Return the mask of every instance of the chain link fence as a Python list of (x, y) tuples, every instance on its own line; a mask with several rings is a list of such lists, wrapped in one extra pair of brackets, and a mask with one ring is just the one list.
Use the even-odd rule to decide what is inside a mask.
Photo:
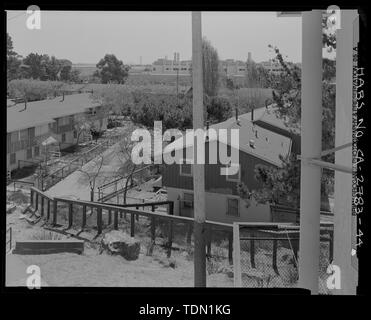
[[(296, 287), (298, 283), (298, 262), (300, 258), (298, 253), (299, 245), (299, 230), (272, 230), (241, 228), (239, 234), (240, 250), (239, 261), (240, 259), (241, 287)], [(330, 294), (327, 288), (326, 281), (329, 275), (326, 271), (333, 258), (332, 240), (332, 227), (321, 228), (320, 249), (319, 282), (319, 294)]]

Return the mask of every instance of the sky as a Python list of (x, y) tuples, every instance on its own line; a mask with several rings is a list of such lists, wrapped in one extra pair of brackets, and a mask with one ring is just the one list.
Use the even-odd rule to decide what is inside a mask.
[[(142, 64), (150, 64), (159, 58), (167, 57), (172, 60), (175, 51), (180, 53), (180, 60), (191, 60), (192, 47), (191, 20), (191, 12), (133, 12), (55, 11), (45, 11), (41, 9), (41, 30), (29, 30), (26, 26), (27, 13), (20, 11), (8, 11), (7, 24), (7, 31), (12, 38), (14, 49), (20, 55), (25, 56), (32, 52), (42, 54), (53, 55), (60, 59), (67, 59), (75, 63), (97, 63), (106, 53), (112, 53), (126, 64), (139, 64), (142, 56)], [(247, 61), (248, 52), (252, 52), (252, 59), (257, 62), (265, 61), (274, 57), (273, 52), (268, 48), (268, 44), (277, 46), (284, 55), (288, 61), (301, 62), (301, 17), (277, 17), (275, 12), (202, 12), (202, 33), (212, 44), (217, 49), (220, 59), (235, 59)]]

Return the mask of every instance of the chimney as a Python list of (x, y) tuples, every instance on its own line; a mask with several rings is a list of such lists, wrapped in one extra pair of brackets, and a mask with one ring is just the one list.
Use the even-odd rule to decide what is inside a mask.
[(174, 64), (177, 60), (177, 54), (178, 53), (174, 52), (174, 60), (173, 58), (174, 62)]
[(235, 109), (235, 113), (236, 121), (238, 121), (238, 116), (239, 116), (238, 112), (238, 108), (236, 107)]
[(178, 51), (177, 56), (177, 61), (179, 65), (180, 59), (180, 54)]
[(254, 149), (255, 148), (255, 144), (253, 139), (252, 138), (249, 142), (249, 146)]
[(253, 123), (254, 119), (254, 107), (252, 107), (251, 114), (251, 120)]
[(248, 63), (251, 63), (252, 61), (252, 57), (251, 52), (248, 52)]

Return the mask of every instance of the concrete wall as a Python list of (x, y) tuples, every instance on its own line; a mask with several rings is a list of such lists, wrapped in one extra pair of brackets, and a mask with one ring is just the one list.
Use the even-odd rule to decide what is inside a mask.
[[(206, 219), (219, 222), (232, 223), (236, 221), (245, 222), (271, 222), (270, 206), (266, 205), (256, 204), (253, 200), (250, 206), (246, 209), (246, 204), (244, 200), (236, 196), (217, 193), (206, 192)], [(174, 215), (180, 215), (180, 200), (183, 199), (184, 192), (191, 193), (194, 191), (183, 189), (171, 188), (167, 187), (168, 196), (168, 200), (174, 201)], [(234, 198), (239, 199), (239, 210), (240, 214), (239, 217), (231, 216), (226, 214), (227, 210), (227, 198)]]

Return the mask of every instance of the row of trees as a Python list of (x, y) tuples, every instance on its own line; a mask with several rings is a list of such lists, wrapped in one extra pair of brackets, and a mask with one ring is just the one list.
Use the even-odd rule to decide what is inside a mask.
[(75, 82), (79, 81), (79, 72), (76, 70), (72, 70), (72, 62), (66, 59), (57, 59), (56, 57), (45, 54), (31, 53), (23, 58), (13, 50), (13, 43), (9, 34), (7, 32), (7, 77), (8, 81), (15, 79), (30, 78), (45, 81), (47, 80), (52, 81), (70, 81)]

